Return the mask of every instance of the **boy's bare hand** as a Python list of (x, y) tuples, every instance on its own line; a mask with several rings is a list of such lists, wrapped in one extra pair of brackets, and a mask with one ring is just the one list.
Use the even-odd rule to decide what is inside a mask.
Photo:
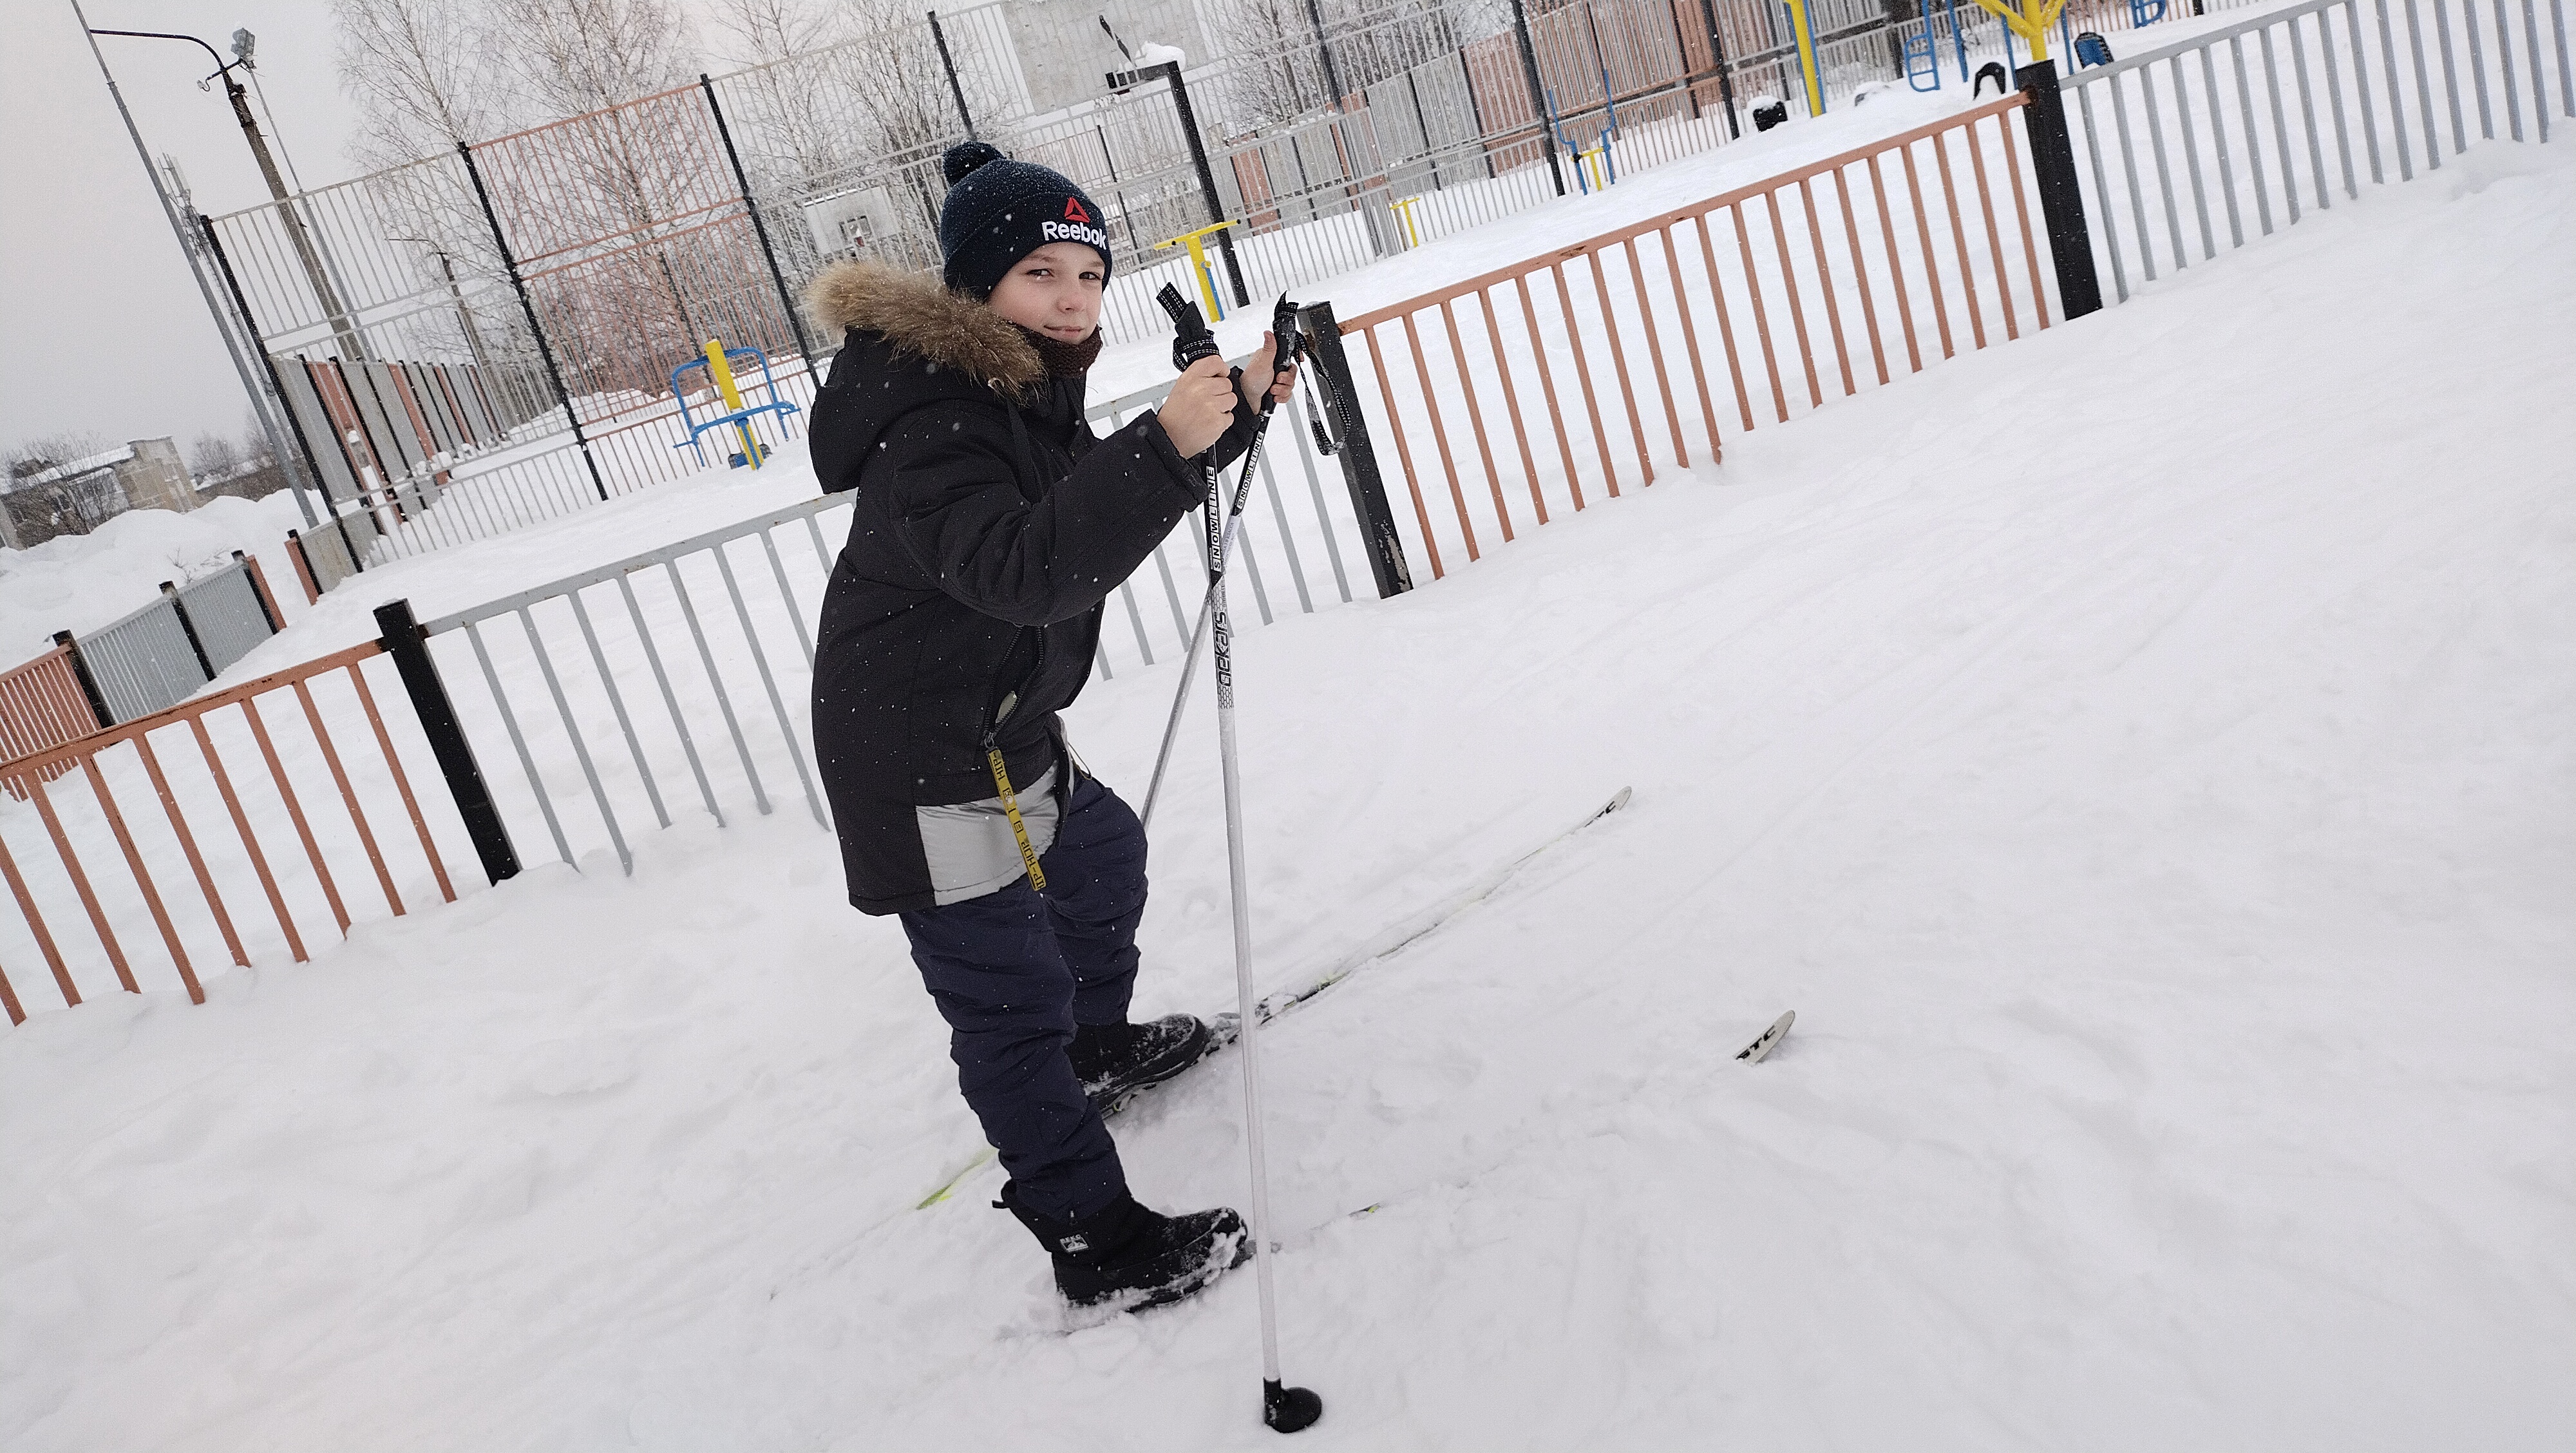
[[(1271, 378), (1278, 341), (1273, 333), (1264, 331), (1262, 345), (1246, 363), (1240, 382), (1240, 392), (1247, 409), (1258, 412), (1262, 405), (1262, 381)], [(1277, 404), (1286, 404), (1292, 395), (1298, 367), (1293, 363), (1268, 390), (1268, 397)]]
[(1177, 379), (1157, 413), (1157, 419), (1179, 454), (1191, 458), (1208, 450), (1230, 425), (1237, 398), (1229, 377), (1229, 366), (1220, 355), (1198, 360)]

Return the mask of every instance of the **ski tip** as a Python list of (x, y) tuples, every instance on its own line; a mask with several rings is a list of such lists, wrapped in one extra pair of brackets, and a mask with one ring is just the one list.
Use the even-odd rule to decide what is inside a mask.
[(1747, 1063), (1759, 1063), (1769, 1055), (1785, 1038), (1796, 1018), (1794, 1009), (1785, 1012), (1755, 1039), (1735, 1055), (1736, 1060)]
[(1625, 808), (1631, 800), (1633, 788), (1624, 785), (1611, 798), (1602, 810), (1602, 816)]

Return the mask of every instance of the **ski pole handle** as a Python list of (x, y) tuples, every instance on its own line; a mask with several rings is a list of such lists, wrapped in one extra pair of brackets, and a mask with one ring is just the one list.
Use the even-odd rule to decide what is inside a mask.
[[(1283, 292), (1274, 305), (1271, 330), (1274, 342), (1272, 387), (1293, 368), (1306, 353), (1306, 341), (1300, 322), (1300, 308)], [(1261, 410), (1267, 414), (1273, 405), (1266, 389)]]
[(1157, 301), (1172, 319), (1175, 329), (1172, 356), (1176, 370), (1185, 372), (1196, 362), (1219, 353), (1218, 346), (1197, 304), (1186, 299), (1175, 286), (1166, 283), (1157, 295)]

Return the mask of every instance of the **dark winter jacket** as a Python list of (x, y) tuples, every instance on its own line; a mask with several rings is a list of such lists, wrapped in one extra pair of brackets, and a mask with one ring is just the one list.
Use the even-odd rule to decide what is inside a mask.
[[(1084, 379), (1049, 377), (1029, 336), (985, 306), (949, 293), (935, 276), (846, 261), (824, 271), (806, 295), (809, 311), (844, 343), (812, 412), (810, 448), (824, 491), (854, 493), (852, 527), (827, 589), (817, 630), (812, 729), (854, 905), (876, 915), (921, 909), (1003, 887), (1021, 873), (986, 754), (998, 744), (1034, 839), (1048, 836), (1072, 771), (1056, 714), (1078, 696), (1092, 666), (1104, 601), (1203, 496), (1202, 471), (1178, 454), (1152, 413), (1099, 440), (1083, 422)], [(1214, 451), (1221, 464), (1242, 453), (1252, 416), (1238, 404), (1236, 423)]]

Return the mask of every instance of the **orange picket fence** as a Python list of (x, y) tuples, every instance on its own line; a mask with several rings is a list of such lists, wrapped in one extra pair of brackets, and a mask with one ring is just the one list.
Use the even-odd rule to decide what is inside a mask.
[[(1417, 538), (1435, 577), (1517, 531), (1513, 498), (1527, 488), (1526, 520), (1585, 507), (1588, 487), (1616, 497), (1626, 479), (1651, 484), (1661, 463), (1690, 467), (1696, 439), (1715, 462), (1726, 422), (1747, 430), (1823, 407), (1836, 385), (1842, 397), (2052, 322), (2051, 261), (2034, 225), (2033, 189), (2013, 116), (2029, 103), (2020, 93), (1339, 323), (1344, 339), (1365, 339), (1376, 398), (1369, 432), (1392, 444), (1412, 502)], [(1452, 421), (1464, 415), (1467, 440), (1453, 438)]]

